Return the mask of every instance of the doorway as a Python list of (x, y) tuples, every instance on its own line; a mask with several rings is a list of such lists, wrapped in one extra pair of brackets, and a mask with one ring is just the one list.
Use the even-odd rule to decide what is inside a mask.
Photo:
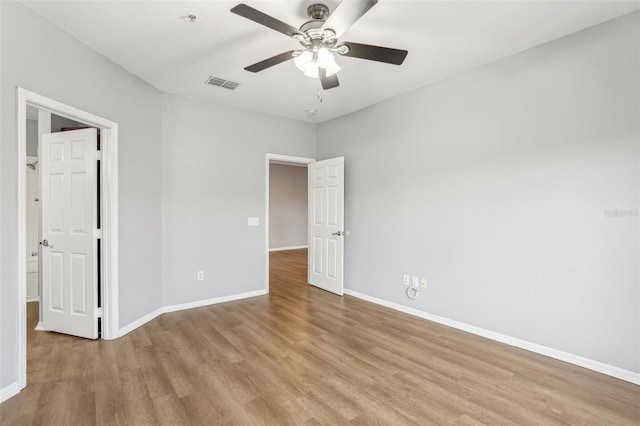
[[(274, 154), (267, 154), (265, 167), (266, 173), (266, 199), (265, 218), (266, 240), (266, 289), (269, 293), (270, 285), (270, 253), (280, 251), (297, 249), (302, 250), (308, 246), (308, 225), (306, 188), (307, 184), (307, 166), (315, 161), (315, 159)], [(281, 184), (286, 184), (288, 192), (299, 192), (295, 194), (285, 194), (280, 191), (276, 192), (274, 202), (278, 205), (272, 210), (271, 200), (272, 169), (274, 179)], [(300, 200), (300, 184), (305, 187), (304, 198)], [(281, 215), (277, 219), (275, 215)]]
[(303, 164), (289, 164), (273, 161), (270, 165), (270, 194), (269, 229), (270, 235), (269, 248), (270, 252), (300, 249), (306, 249), (308, 245), (308, 217), (307, 208), (308, 204), (307, 193), (307, 166)]
[(118, 139), (118, 127), (116, 123), (21, 88), (17, 88), (18, 179), (18, 323), (19, 331), (18, 357), (19, 361), (18, 382), (19, 390), (27, 386), (26, 364), (27, 326), (27, 240), (26, 212), (27, 188), (26, 180), (27, 158), (27, 111), (28, 107), (50, 114), (56, 115), (75, 122), (85, 123), (89, 126), (100, 129), (102, 140), (100, 157), (102, 164), (100, 171), (101, 190), (100, 201), (101, 206), (100, 259), (100, 272), (102, 308), (101, 312), (102, 322), (102, 339), (116, 339), (119, 333), (118, 314), (118, 265), (117, 261), (118, 245), (118, 189), (118, 159), (117, 155)]
[(277, 161), (271, 161), (269, 167), (270, 178), (269, 205), (269, 233), (270, 291), (274, 290), (273, 284), (279, 279), (275, 277), (294, 272), (302, 278), (298, 280), (283, 280), (288, 283), (306, 281), (307, 275), (308, 239), (308, 168), (306, 164)]

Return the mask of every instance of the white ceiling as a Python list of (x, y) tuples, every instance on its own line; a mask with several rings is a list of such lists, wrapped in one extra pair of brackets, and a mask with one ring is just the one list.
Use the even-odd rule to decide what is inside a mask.
[[(425, 1), (381, 0), (342, 36), (340, 40), (404, 49), (410, 51), (403, 65), (398, 66), (338, 56), (340, 87), (323, 92), (323, 103), (317, 100), (317, 80), (306, 77), (289, 61), (255, 74), (245, 71), (244, 67), (282, 52), (300, 47), (295, 40), (229, 12), (239, 1), (69, 1), (24, 2), (28, 7), (160, 90), (310, 122), (320, 122), (343, 115), (437, 81), (639, 9), (640, 1)], [(319, 0), (256, 1), (248, 0), (247, 4), (291, 25), (297, 27), (307, 20), (306, 7)], [(207, 86), (203, 82), (211, 75), (239, 82), (241, 86), (234, 91)], [(326, 0), (325, 4), (333, 11), (339, 0)], [(198, 16), (195, 25), (185, 18), (189, 13)], [(307, 109), (318, 110), (315, 116), (308, 116)]]

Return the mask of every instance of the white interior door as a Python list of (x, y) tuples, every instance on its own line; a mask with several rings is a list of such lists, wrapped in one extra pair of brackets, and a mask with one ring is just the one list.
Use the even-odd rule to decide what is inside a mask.
[(98, 337), (97, 316), (97, 178), (96, 174), (97, 150), (97, 129), (90, 128), (79, 130), (43, 135), (41, 151), (41, 203), (42, 239), (40, 249), (42, 261), (42, 313), (43, 327), (48, 330), (94, 339)]
[(319, 161), (310, 164), (308, 168), (309, 230), (309, 283), (325, 290), (341, 295), (343, 294), (343, 260), (344, 238), (344, 157), (340, 157), (332, 159)]

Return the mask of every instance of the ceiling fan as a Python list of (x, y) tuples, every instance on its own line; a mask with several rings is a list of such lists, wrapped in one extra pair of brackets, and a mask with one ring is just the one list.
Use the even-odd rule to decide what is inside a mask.
[(342, 42), (338, 40), (351, 26), (376, 4), (378, 0), (344, 0), (338, 4), (333, 13), (329, 14), (329, 8), (323, 4), (311, 4), (306, 11), (310, 19), (298, 28), (289, 25), (245, 4), (239, 4), (231, 9), (231, 12), (272, 29), (295, 39), (302, 45), (302, 49), (287, 51), (244, 68), (245, 70), (256, 73), (283, 62), (293, 59), (296, 66), (308, 76), (319, 78), (324, 91), (339, 86), (339, 82), (336, 74), (341, 68), (336, 64), (333, 53), (349, 57), (364, 59), (398, 65), (402, 64), (408, 52), (403, 50), (350, 42)]

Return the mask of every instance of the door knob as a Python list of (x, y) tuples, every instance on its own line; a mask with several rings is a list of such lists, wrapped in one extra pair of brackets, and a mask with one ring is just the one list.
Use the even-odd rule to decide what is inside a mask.
[(41, 245), (45, 247), (54, 248), (54, 247), (51, 243), (50, 245), (47, 239), (44, 239), (43, 241), (39, 243)]
[(334, 236), (339, 236), (343, 235), (343, 232), (342, 231), (338, 231), (331, 234)]

